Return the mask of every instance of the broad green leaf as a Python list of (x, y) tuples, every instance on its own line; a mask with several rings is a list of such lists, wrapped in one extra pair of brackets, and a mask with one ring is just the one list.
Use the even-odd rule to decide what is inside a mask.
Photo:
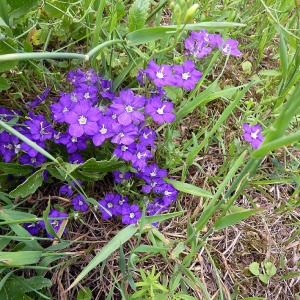
[[(17, 48), (17, 43), (11, 39), (9, 38), (4, 39), (6, 40), (1, 40), (0, 43), (0, 55), (5, 54), (15, 53)], [(8, 61), (10, 62), (5, 61), (0, 63), (0, 72), (2, 72), (10, 70), (14, 68), (17, 63), (16, 61)]]
[(32, 166), (19, 164), (9, 163), (0, 162), (0, 168), (1, 172), (8, 174), (10, 174), (16, 176), (25, 176), (29, 174), (33, 171), (33, 167)]
[(182, 192), (190, 194), (195, 196), (212, 198), (213, 196), (210, 192), (195, 186), (194, 185), (178, 181), (172, 180), (166, 180), (168, 183), (173, 185), (175, 189), (176, 189)]
[(10, 88), (10, 84), (8, 80), (0, 76), (0, 92), (3, 91), (8, 90)]
[[(41, 276), (35, 276), (28, 279), (26, 279), (20, 276), (12, 276), (12, 277), (8, 279), (5, 283), (3, 287), (0, 291), (0, 299), (3, 300), (22, 299), (26, 300), (29, 299), (33, 299), (29, 297), (24, 293), (35, 291), (48, 287), (50, 287), (52, 284), (51, 280), (48, 279)], [(44, 295), (43, 296), (44, 299), (48, 299), (50, 300), (50, 298)]]
[(232, 214), (226, 215), (217, 220), (214, 225), (214, 229), (216, 230), (220, 230), (226, 228), (235, 224), (258, 212), (262, 211), (262, 209), (258, 209), (254, 210), (248, 210), (241, 212), (234, 213)]
[(9, 22), (8, 7), (6, 0), (1, 0), (0, 3), (0, 26), (4, 26), (7, 27), (9, 26)]
[(32, 41), (33, 45), (41, 45), (45, 43), (47, 39), (49, 32), (50, 31), (45, 28), (40, 28), (42, 29), (35, 30), (32, 36)]
[(0, 252), (0, 266), (16, 267), (18, 266), (34, 264), (38, 262), (41, 257), (43, 252), (41, 251), (20, 251), (16, 252)]
[(259, 268), (259, 264), (256, 262), (254, 262), (250, 264), (249, 267), (250, 272), (254, 275), (257, 276), (260, 274)]
[(149, 7), (149, 0), (135, 0), (131, 6), (129, 10), (128, 21), (129, 32), (131, 32), (135, 30), (142, 29), (145, 25), (146, 20), (147, 18)]
[(269, 279), (269, 278), (267, 274), (259, 274), (259, 278), (263, 283), (267, 284)]
[(136, 226), (132, 225), (128, 226), (119, 232), (118, 233), (108, 244), (103, 247), (100, 251), (90, 262), (77, 277), (75, 280), (67, 290), (69, 290), (79, 283), (88, 273), (96, 267), (108, 257), (123, 244), (129, 240), (136, 232), (137, 230)]
[(266, 272), (268, 276), (274, 276), (276, 273), (277, 269), (275, 265), (271, 262), (266, 262), (264, 265)]
[(12, 220), (19, 220), (30, 219), (34, 219), (37, 217), (33, 214), (32, 214), (16, 210), (8, 209), (4, 208), (3, 207), (1, 211), (0, 209), (0, 219), (7, 220), (7, 217), (5, 216), (9, 215), (11, 221)]
[(119, 159), (113, 158), (109, 161), (105, 160), (101, 161), (96, 161), (96, 159), (95, 158), (91, 158), (81, 165), (80, 166), (83, 172), (90, 172), (105, 173), (113, 171), (119, 168), (124, 165), (124, 162), (117, 160)]
[(44, 171), (43, 169), (36, 172), (32, 175), (28, 177), (26, 181), (21, 184), (15, 189), (9, 193), (9, 196), (14, 198), (19, 197), (25, 197), (33, 193), (42, 185), (44, 179), (43, 175)]
[(32, 10), (37, 4), (38, 0), (17, 0), (19, 1), (13, 0), (6, 0), (10, 8), (9, 13), (10, 19), (18, 18), (32, 11)]

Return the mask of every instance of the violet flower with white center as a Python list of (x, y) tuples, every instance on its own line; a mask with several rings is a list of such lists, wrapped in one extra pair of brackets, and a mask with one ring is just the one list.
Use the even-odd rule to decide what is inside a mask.
[(130, 161), (135, 152), (137, 148), (135, 143), (133, 143), (129, 145), (118, 144), (113, 153), (116, 157), (124, 159), (126, 161)]
[(97, 122), (98, 128), (98, 132), (93, 135), (92, 139), (95, 146), (100, 146), (106, 139), (111, 137), (115, 134), (112, 128), (113, 124), (114, 122), (115, 124), (115, 120), (108, 116), (103, 116), (101, 113), (100, 116)]
[(73, 90), (73, 93), (76, 93), (81, 100), (86, 100), (92, 104), (96, 104), (98, 101), (98, 87), (85, 84), (81, 83), (83, 84), (81, 84)]
[(132, 157), (131, 159), (132, 163), (132, 166), (137, 169), (141, 169), (143, 171), (147, 164), (147, 160), (148, 160), (153, 157), (151, 152), (143, 145), (139, 144), (137, 144), (137, 148), (135, 153)]
[(0, 108), (0, 120), (4, 122), (6, 122), (10, 121), (13, 117), (17, 115), (19, 113), (16, 113), (16, 112), (12, 110), (8, 110), (7, 108), (1, 107)]
[(132, 144), (137, 136), (138, 136), (138, 128), (136, 125), (132, 124), (131, 124), (127, 126), (123, 126), (119, 124), (115, 124), (115, 126), (113, 126), (113, 131), (115, 132), (115, 136), (113, 137), (111, 141), (112, 143), (128, 145)]
[(174, 188), (172, 184), (166, 184), (165, 190), (164, 188), (162, 195), (163, 193), (163, 198), (162, 198), (165, 204), (167, 205), (171, 204), (171, 202), (175, 201), (177, 198), (177, 194), (178, 196), (179, 191)]
[(73, 137), (69, 134), (68, 133), (66, 134), (62, 134), (60, 138), (59, 138), (57, 142), (58, 142), (65, 145), (67, 149), (68, 153), (72, 153), (79, 150), (85, 150), (87, 147), (86, 138), (85, 136), (77, 137)]
[(199, 71), (195, 69), (194, 61), (190, 60), (186, 60), (182, 66), (176, 65), (174, 66), (174, 70), (176, 82), (177, 87), (182, 87), (187, 90), (193, 90), (195, 86), (198, 81), (202, 78), (202, 73)]
[(128, 171), (124, 173), (119, 171), (114, 171), (112, 172), (114, 176), (114, 182), (117, 184), (126, 180), (130, 179), (132, 177), (132, 173)]
[(258, 148), (261, 144), (263, 142), (264, 138), (261, 134), (262, 133), (262, 129), (260, 125), (258, 124), (251, 126), (247, 123), (243, 124), (243, 125), (245, 133), (242, 135), (245, 140), (251, 144), (253, 148)]
[(141, 177), (143, 179), (147, 182), (151, 182), (151, 180), (157, 178), (161, 179), (166, 176), (167, 176), (167, 170), (165, 169), (160, 169), (156, 163), (152, 163), (154, 164), (149, 165), (145, 168), (143, 173)]
[(99, 130), (97, 122), (99, 120), (101, 113), (98, 108), (91, 107), (91, 105), (88, 101), (84, 100), (78, 103), (74, 106), (72, 110), (65, 113), (65, 122), (71, 125), (68, 130), (71, 136), (78, 137), (82, 136), (84, 133), (88, 135), (94, 135)]
[(34, 222), (36, 223), (27, 223), (27, 222), (23, 224), (26, 230), (32, 235), (36, 235), (38, 233), (39, 229), (40, 228), (38, 223)]
[(145, 97), (139, 95), (135, 96), (131, 90), (122, 90), (120, 93), (120, 97), (115, 98), (113, 103), (110, 106), (112, 112), (116, 114), (119, 124), (126, 126), (132, 123), (139, 123), (144, 121), (144, 115), (139, 109), (143, 108), (145, 101)]
[(166, 85), (170, 85), (171, 86), (175, 85), (174, 77), (173, 76), (172, 71), (172, 67), (164, 64), (160, 66), (156, 64), (153, 60), (150, 60), (148, 67), (144, 72), (154, 83), (157, 87), (162, 87)]
[(30, 133), (31, 138), (35, 141), (44, 141), (48, 139), (52, 139), (52, 137), (54, 130), (51, 124), (47, 121), (43, 115), (39, 114), (30, 120), (25, 121), (24, 124), (25, 124), (29, 127)]
[(34, 166), (38, 166), (45, 162), (46, 161), (46, 157), (43, 155), (39, 153), (37, 153), (37, 155), (33, 157), (29, 156), (31, 155), (25, 154), (21, 155), (19, 158), (20, 163), (25, 164), (26, 164)]
[(238, 41), (236, 40), (231, 39), (227, 39), (220, 48), (222, 52), (226, 55), (230, 54), (231, 55), (239, 57), (243, 54), (238, 50)]
[(0, 133), (0, 155), (2, 155), (5, 162), (9, 162), (13, 157), (15, 157), (18, 151), (19, 147), (19, 140), (16, 136), (9, 133), (5, 131), (4, 131)]
[(77, 184), (77, 186), (82, 184), (83, 183), (79, 180), (75, 181), (77, 182), (73, 181), (72, 180), (73, 186), (72, 184), (66, 184), (60, 187), (62, 188), (59, 189), (59, 193), (63, 195), (67, 194), (70, 198), (73, 194), (73, 190), (72, 189), (74, 184), (76, 186)]
[(80, 153), (76, 152), (74, 153), (68, 157), (68, 161), (73, 164), (79, 164), (84, 163), (84, 161)]
[(125, 206), (122, 210), (122, 223), (125, 224), (136, 224), (139, 219), (141, 218), (142, 214), (137, 204), (134, 204), (130, 206)]
[(108, 194), (107, 194), (103, 200), (99, 200), (98, 203), (100, 204), (99, 209), (102, 213), (102, 217), (105, 221), (106, 220), (112, 217), (116, 212), (118, 215), (118, 209), (115, 207), (119, 206), (119, 197), (115, 197), (115, 195), (110, 193)]
[(88, 205), (82, 196), (80, 194), (78, 195), (72, 199), (72, 203), (75, 211), (80, 210), (83, 212), (84, 212), (88, 210)]
[(113, 208), (113, 211), (115, 216), (120, 216), (122, 213), (122, 211), (125, 206), (129, 206), (128, 201), (129, 203), (129, 200), (127, 196), (122, 196), (119, 194), (115, 194), (115, 198), (117, 201), (117, 206), (116, 204)]
[(78, 86), (82, 81), (83, 79), (84, 81), (86, 76), (84, 72), (79, 69), (75, 70), (73, 70), (68, 73), (67, 78), (69, 82), (75, 86)]
[(172, 112), (173, 108), (173, 103), (164, 101), (161, 101), (159, 97), (154, 96), (150, 98), (148, 103), (146, 105), (145, 109), (145, 113), (151, 116), (153, 120), (159, 124), (164, 124), (162, 123), (167, 122), (171, 123), (175, 120), (175, 116)]
[(115, 96), (111, 89), (112, 89), (112, 84), (111, 80), (107, 80), (107, 79), (100, 78), (100, 84), (101, 90), (100, 94), (102, 98), (113, 99)]
[(69, 111), (73, 108), (75, 104), (71, 99), (70, 94), (65, 94), (61, 93), (61, 95), (60, 99), (58, 103), (52, 104), (51, 103), (50, 108), (52, 112), (52, 117), (55, 121), (60, 123), (65, 121), (65, 113)]
[(148, 127), (143, 127), (139, 133), (139, 138), (140, 144), (144, 145), (145, 146), (152, 146), (150, 147), (154, 149), (156, 148), (154, 143), (156, 136), (156, 132), (150, 128)]
[[(68, 218), (68, 214), (64, 212), (60, 212), (54, 209), (51, 209), (49, 214), (48, 216), (48, 220), (51, 225), (56, 233), (58, 232), (63, 221), (63, 220)], [(40, 221), (39, 224), (42, 228), (46, 229), (46, 227), (44, 221)], [(54, 237), (48, 233), (47, 234), (48, 237), (53, 239)], [(59, 218), (61, 219), (53, 220), (49, 220), (52, 218)], [(63, 232), (64, 233), (66, 233), (66, 227)]]

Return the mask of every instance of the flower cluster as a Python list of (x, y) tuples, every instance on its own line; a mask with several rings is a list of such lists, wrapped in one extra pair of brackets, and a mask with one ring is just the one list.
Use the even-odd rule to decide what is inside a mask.
[[(130, 89), (122, 90), (117, 94), (113, 93), (111, 81), (103, 78), (92, 70), (85, 72), (79, 69), (71, 71), (66, 77), (72, 88), (70, 92), (66, 93), (61, 92), (59, 97), (50, 106), (51, 116), (46, 117), (40, 113), (36, 114), (35, 109), (38, 105), (43, 105), (51, 90), (46, 88), (45, 92), (26, 105), (29, 110), (28, 115), (24, 118), (19, 111), (10, 111), (5, 108), (0, 108), (0, 119), (6, 121), (16, 120), (13, 127), (29, 139), (56, 156), (66, 157), (71, 164), (82, 164), (85, 160), (85, 150), (102, 146), (106, 149), (110, 149), (110, 154), (125, 162), (125, 166), (113, 172), (116, 192), (107, 194), (103, 199), (99, 200), (96, 208), (101, 211), (103, 219), (108, 219), (114, 216), (119, 216), (124, 224), (135, 224), (142, 215), (139, 204), (145, 206), (147, 215), (159, 214), (167, 210), (176, 199), (178, 192), (171, 184), (165, 181), (168, 175), (167, 170), (161, 168), (154, 162), (153, 155), (156, 148), (156, 135), (155, 126), (150, 128), (151, 120), (160, 125), (166, 122), (170, 123), (174, 121), (173, 104), (166, 95), (165, 86), (173, 86), (189, 91), (194, 89), (197, 83), (202, 77), (202, 73), (196, 69), (194, 59), (200, 58), (210, 53), (213, 48), (218, 48), (225, 54), (240, 56), (241, 52), (237, 48), (239, 42), (229, 39), (224, 42), (220, 35), (207, 33), (204, 29), (198, 32), (191, 32), (191, 36), (185, 39), (186, 55), (193, 57), (178, 65), (158, 64), (152, 59), (146, 69), (139, 70), (138, 80), (143, 86), (147, 79), (156, 86), (148, 95), (140, 95)], [(13, 135), (3, 131), (0, 135), (0, 154), (5, 162), (15, 161), (32, 166), (34, 172), (38, 166), (45, 162), (46, 158), (33, 148)], [(69, 184), (61, 186), (59, 193), (72, 198), (71, 202), (74, 210), (84, 212), (89, 209), (89, 204), (82, 195), (74, 192), (74, 188), (84, 183), (79, 180), (75, 180)], [(62, 219), (67, 217), (66, 213), (51, 210), (49, 218), (62, 218), (50, 222), (56, 233), (61, 225)], [(45, 228), (43, 221), (38, 224), (24, 224), (25, 228), (32, 234), (36, 234), (40, 227)], [(137, 196), (132, 196), (130, 189), (134, 185), (138, 190)], [(260, 135), (260, 131), (254, 131), (250, 134), (252, 139), (259, 140), (254, 134)]]
[(197, 59), (201, 58), (211, 53), (214, 48), (220, 49), (223, 54), (228, 55), (228, 54), (239, 57), (243, 54), (238, 50), (238, 40), (228, 39), (224, 41), (220, 34), (210, 34), (205, 30), (201, 30), (198, 32), (191, 31), (191, 36), (185, 39), (184, 43), (186, 51), (185, 53), (187, 56), (191, 56)]

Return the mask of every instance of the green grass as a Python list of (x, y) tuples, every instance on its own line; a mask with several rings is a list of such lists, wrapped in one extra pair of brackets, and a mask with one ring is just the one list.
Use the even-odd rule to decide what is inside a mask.
[[(6, 130), (32, 146), (51, 161), (44, 164), (31, 176), (32, 168), (24, 165), (0, 163), (0, 205), (0, 298), (9, 299), (18, 284), (26, 299), (48, 299), (66, 296), (72, 299), (180, 299), (272, 299), (277, 292), (280, 300), (300, 297), (299, 287), (286, 288), (300, 275), (299, 260), (293, 262), (292, 255), (299, 241), (299, 145), (300, 135), (298, 122), (300, 102), (299, 41), (299, 9), (296, 1), (203, 1), (188, 25), (184, 23), (188, 9), (197, 1), (130, 1), (79, 0), (75, 2), (52, 0), (42, 5), (36, 0), (20, 6), (11, 0), (0, 2), (0, 107), (25, 110), (25, 104), (36, 97), (48, 86), (57, 98), (65, 86), (65, 75), (71, 70), (79, 68), (86, 70), (92, 67), (103, 76), (112, 79), (114, 91), (131, 87), (137, 92), (148, 92), (146, 87), (138, 87), (135, 77), (139, 68), (145, 68), (151, 58), (166, 64), (181, 63), (185, 60), (183, 40), (190, 30), (206, 29), (237, 40), (243, 56), (239, 58), (223, 56), (219, 51), (199, 61), (198, 67), (204, 75), (192, 92), (171, 88), (166, 93), (175, 105), (176, 119), (171, 125), (164, 125), (155, 127), (160, 142), (154, 159), (163, 167), (168, 168), (173, 180), (169, 180), (181, 193), (168, 214), (142, 218), (138, 226), (121, 226), (117, 220), (111, 222), (105, 221), (94, 211), (71, 218), (63, 224), (70, 229), (70, 240), (64, 238), (61, 228), (54, 242), (44, 237), (31, 237), (21, 223), (40, 220), (42, 214), (49, 233), (55, 234), (47, 220), (50, 208), (60, 206), (49, 195), (57, 196), (59, 183), (70, 183), (75, 179), (87, 178), (89, 184), (78, 190), (92, 205), (98, 205), (97, 201), (109, 186), (103, 176), (122, 165), (115, 160), (103, 156), (99, 159), (93, 158), (79, 166), (52, 155), (11, 127), (21, 120), (0, 121), (0, 132)], [(263, 127), (264, 143), (255, 151), (242, 139), (243, 123), (259, 124)], [(266, 261), (276, 264), (276, 273), (270, 277), (267, 286), (249, 271), (250, 263), (257, 262), (263, 275)], [(5, 182), (8, 174), (25, 176), (27, 180), (18, 186)], [(53, 187), (43, 185), (43, 170), (50, 172)], [(48, 103), (39, 108), (39, 113), (50, 114)], [(60, 282), (59, 288), (50, 282), (52, 274)], [(162, 222), (158, 229), (151, 226), (152, 222)], [(133, 186), (127, 193), (136, 193)], [(49, 196), (48, 205), (42, 200)]]

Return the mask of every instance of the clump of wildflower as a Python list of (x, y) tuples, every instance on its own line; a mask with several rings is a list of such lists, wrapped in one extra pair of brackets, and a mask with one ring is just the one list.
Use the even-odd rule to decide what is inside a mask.
[(247, 123), (246, 122), (243, 126), (245, 133), (242, 135), (245, 140), (251, 144), (253, 148), (258, 148), (261, 144), (263, 142), (264, 138), (261, 134), (262, 133), (262, 129), (260, 125), (258, 124), (251, 126)]

